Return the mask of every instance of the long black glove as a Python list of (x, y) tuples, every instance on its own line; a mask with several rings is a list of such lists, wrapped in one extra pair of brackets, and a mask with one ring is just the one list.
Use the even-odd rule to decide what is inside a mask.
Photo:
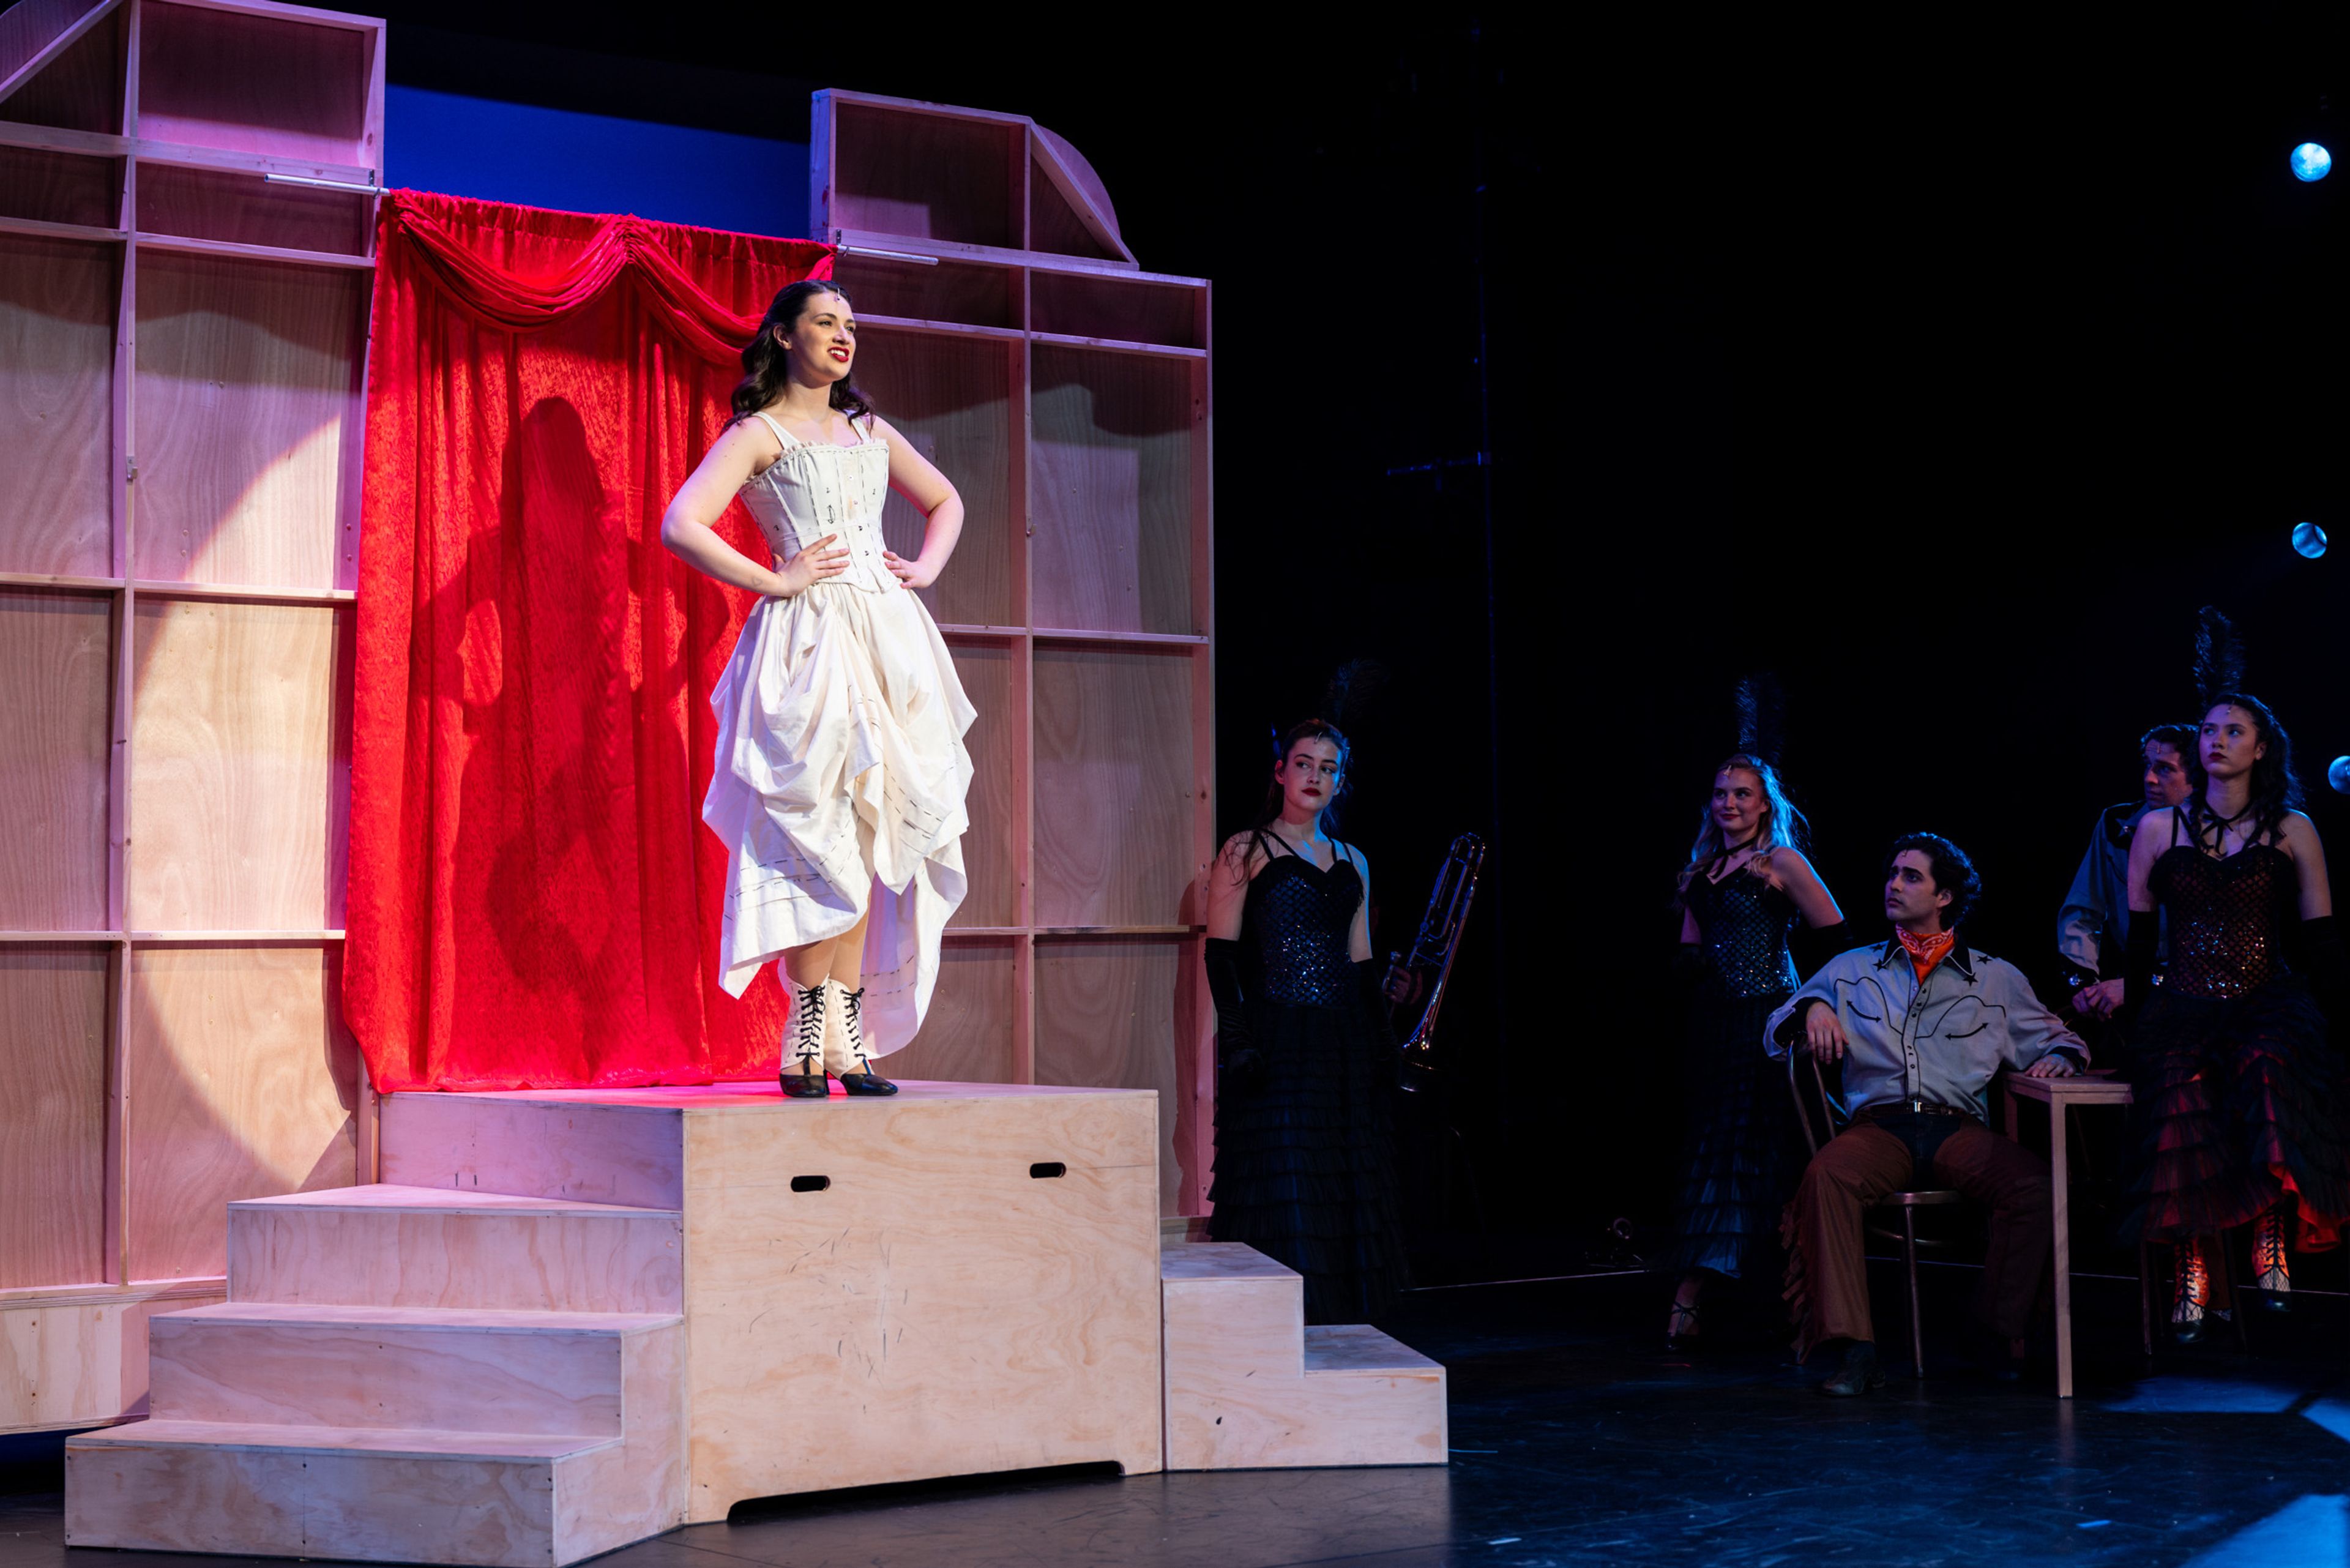
[(2350, 989), (2350, 958), (2333, 915), (2303, 920), (2300, 931), (2303, 955), (2315, 997), (2327, 1015), (2339, 1027), (2345, 1017), (2345, 991)]
[(1263, 1076), (1263, 1062), (1253, 1040), (1246, 1018), (1240, 973), (1241, 943), (1232, 940), (1209, 939), (1204, 941), (1204, 962), (1211, 995), (1216, 1008), (1218, 1060), (1225, 1081), (1236, 1087), (1251, 1086)]
[(1840, 920), (1828, 926), (1814, 929), (1806, 924), (1798, 928), (1790, 941), (1791, 955), (1795, 963), (1800, 980), (1807, 980), (1829, 961), (1850, 946), (1850, 933), (1846, 923)]
[(2126, 1024), (2134, 1022), (2150, 1000), (2158, 952), (2160, 919), (2157, 911), (2132, 911), (2124, 965), (2125, 994), (2116, 1020)]

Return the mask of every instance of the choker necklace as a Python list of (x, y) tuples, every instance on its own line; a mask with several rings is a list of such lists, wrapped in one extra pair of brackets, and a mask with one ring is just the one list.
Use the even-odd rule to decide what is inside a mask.
[[(2212, 812), (2207, 800), (2203, 804), (2204, 814), (2212, 824), (2212, 853), (2219, 856), (2224, 849), (2225, 839), (2229, 831), (2255, 812), (2259, 802), (2251, 802), (2232, 816), (2222, 817)], [(2252, 841), (2253, 833), (2242, 832), (2241, 836), (2245, 846), (2249, 847)]]
[(1719, 881), (1721, 869), (1726, 866), (1731, 857), (1754, 845), (1759, 839), (1759, 831), (1747, 839), (1736, 844), (1726, 846), (1708, 865), (1706, 876), (1709, 882)]
[(2231, 827), (2254, 813), (2258, 805), (2258, 801), (2252, 801), (2232, 816), (2222, 817), (2212, 812), (2208, 803), (2205, 804), (2205, 812), (2222, 831)]

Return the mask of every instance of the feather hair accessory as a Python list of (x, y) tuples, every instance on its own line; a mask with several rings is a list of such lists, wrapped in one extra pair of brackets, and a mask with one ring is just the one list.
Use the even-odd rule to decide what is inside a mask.
[(1742, 676), (1736, 685), (1734, 696), (1737, 716), (1736, 751), (1777, 766), (1783, 743), (1785, 704), (1783, 691), (1775, 676), (1767, 671)]
[(2195, 691), (2200, 705), (2199, 711), (2208, 711), (2220, 694), (2243, 690), (2245, 680), (2245, 656), (2241, 639), (2231, 620), (2215, 607), (2207, 605), (2198, 612), (2193, 673)]
[(1369, 701), (1386, 681), (1388, 670), (1374, 659), (1357, 658), (1341, 664), (1334, 672), (1325, 692), (1319, 716), (1326, 722), (1343, 731), (1358, 719)]

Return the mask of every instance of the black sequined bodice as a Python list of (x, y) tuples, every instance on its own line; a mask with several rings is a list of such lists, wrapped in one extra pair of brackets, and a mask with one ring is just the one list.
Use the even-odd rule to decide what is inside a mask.
[(1348, 945), (1353, 920), (1363, 896), (1361, 878), (1349, 860), (1337, 860), (1327, 872), (1292, 854), (1274, 857), (1252, 880), (1245, 897), (1241, 940), (1257, 969), (1254, 994), (1269, 1002), (1291, 1005), (1340, 1007), (1350, 998), (1355, 981)]
[(2297, 906), (2298, 875), (2292, 857), (2272, 845), (2253, 845), (2225, 859), (2216, 859), (2189, 845), (2174, 846), (2157, 860), (2149, 877), (2150, 888), (2168, 913), (2168, 963), (2161, 982), (2165, 989), (2200, 997), (2231, 997), (2246, 993), (2289, 970), (2282, 950), (2287, 921)]
[(1743, 999), (1794, 991), (1800, 982), (1788, 949), (1788, 934), (1801, 916), (1791, 899), (1777, 888), (1742, 868), (1712, 883), (1701, 872), (1691, 879), (1682, 895), (1700, 929), (1701, 948), (1711, 970), (1729, 997)]

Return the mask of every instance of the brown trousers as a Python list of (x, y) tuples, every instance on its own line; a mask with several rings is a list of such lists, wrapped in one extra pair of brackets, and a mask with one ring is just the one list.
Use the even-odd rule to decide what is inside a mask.
[[(1800, 1260), (1804, 1314), (1796, 1342), (1800, 1357), (1825, 1340), (1874, 1340), (1865, 1261), (1864, 1213), (1892, 1191), (1920, 1184), (1908, 1144), (1883, 1129), (1861, 1121), (1832, 1138), (1807, 1166), (1790, 1210), (1794, 1244)], [(1970, 1119), (1941, 1144), (1932, 1162), (1930, 1184), (1956, 1189), (1991, 1209), (1989, 1249), (1973, 1308), (1978, 1320), (2002, 1337), (2025, 1335), (2050, 1257), (2053, 1221), (2051, 1179), (2048, 1161)]]

